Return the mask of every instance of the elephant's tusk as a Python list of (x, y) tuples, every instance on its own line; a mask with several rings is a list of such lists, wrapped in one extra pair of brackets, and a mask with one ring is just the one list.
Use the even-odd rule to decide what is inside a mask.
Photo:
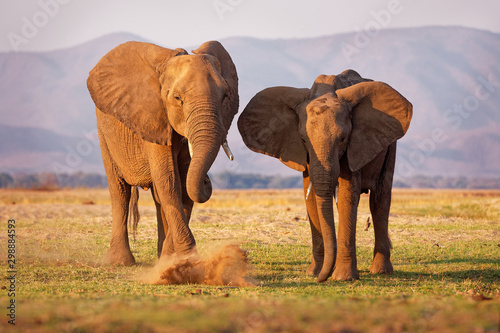
[(308, 200), (312, 189), (312, 182), (310, 181), (306, 194), (306, 200)]
[(336, 204), (338, 203), (338, 197), (339, 187), (338, 184), (335, 188), (334, 196)]
[(193, 154), (193, 149), (192, 145), (188, 140), (188, 145), (190, 157), (192, 158)]
[(229, 160), (233, 161), (234, 160), (234, 156), (231, 151), (227, 142), (227, 140), (225, 140), (222, 145), (223, 149), (227, 156), (228, 156)]

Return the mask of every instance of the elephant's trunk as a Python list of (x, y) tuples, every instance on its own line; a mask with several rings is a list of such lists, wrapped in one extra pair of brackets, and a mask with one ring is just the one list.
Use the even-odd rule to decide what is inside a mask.
[(317, 281), (322, 282), (328, 279), (328, 277), (332, 274), (335, 263), (336, 253), (337, 248), (335, 232), (333, 210), (333, 201), (332, 197), (323, 198), (325, 197), (316, 196), (316, 201), (324, 247), (324, 259), (322, 268), (318, 276)]
[[(327, 280), (332, 273), (335, 265), (337, 251), (333, 207), (333, 195), (338, 182), (339, 168), (339, 163), (318, 163), (318, 161), (314, 161), (311, 166), (311, 179), (316, 197), (316, 203), (320, 226), (323, 239), (324, 251), (324, 259), (322, 268), (316, 281), (321, 282)], [(332, 166), (331, 169), (325, 169), (324, 165)]]
[(206, 202), (211, 196), (212, 192), (212, 186), (207, 174), (217, 155), (220, 147), (223, 142), (225, 132), (218, 115), (217, 108), (211, 105), (199, 106), (194, 109), (188, 120), (188, 139), (192, 147), (192, 156), (190, 165), (188, 170), (186, 182), (187, 192), (190, 198), (194, 201), (200, 203)]

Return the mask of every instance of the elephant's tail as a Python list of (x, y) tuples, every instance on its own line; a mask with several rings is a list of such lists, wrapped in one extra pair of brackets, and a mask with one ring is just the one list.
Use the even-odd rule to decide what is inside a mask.
[(129, 215), (128, 220), (129, 226), (132, 230), (134, 242), (136, 239), (137, 225), (138, 225), (140, 218), (140, 216), (138, 206), (139, 194), (138, 187), (136, 186), (132, 186), (131, 191), (131, 195), (129, 207)]

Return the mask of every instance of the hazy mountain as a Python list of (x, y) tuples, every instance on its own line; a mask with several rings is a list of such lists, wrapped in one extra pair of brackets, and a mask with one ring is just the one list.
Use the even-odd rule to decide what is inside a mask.
[(95, 129), (95, 117), (93, 105), (86, 87), (86, 80), (89, 72), (102, 56), (115, 46), (129, 40), (141, 40), (137, 36), (126, 34), (112, 34), (73, 48), (43, 53), (0, 53), (0, 98), (2, 102), (0, 106), (1, 123), (6, 125), (38, 127), (51, 130), (57, 133), (72, 136), (81, 136), (82, 131), (88, 132)]
[[(430, 27), (381, 31), (374, 37), (357, 33), (344, 34), (310, 39), (278, 40), (263, 40), (248, 38), (230, 38), (221, 41), (231, 54), (240, 76), (240, 111), (255, 93), (269, 86), (283, 85), (309, 88), (318, 74), (337, 74), (348, 68), (356, 69), (362, 76), (389, 83), (414, 104), (414, 116), (410, 129), (399, 145), (398, 173), (400, 177), (419, 174), (469, 175), (500, 176), (500, 77), (500, 34), (457, 27)], [(108, 50), (125, 41), (143, 39), (129, 34), (112, 34), (73, 48), (43, 53), (0, 53), (0, 119), (3, 142), (0, 146), (0, 168), (11, 171), (17, 168), (51, 171), (55, 162), (80, 170), (103, 170), (95, 137), (95, 116), (93, 104), (88, 94), (85, 83), (89, 71)], [(295, 172), (270, 157), (252, 153), (244, 146), (236, 128), (236, 118), (228, 138), (236, 160), (231, 163), (221, 154), (213, 167), (212, 172), (224, 171), (296, 174)], [(170, 48), (184, 47), (188, 50), (196, 48), (183, 45), (163, 45)], [(82, 148), (88, 145), (94, 147), (89, 154)]]
[(94, 133), (89, 133), (84, 137), (76, 137), (59, 134), (53, 131), (40, 128), (30, 127), (16, 127), (4, 125), (0, 125), (0, 171), (16, 171), (20, 172), (49, 171), (71, 173), (78, 171), (84, 170), (88, 172), (101, 172), (103, 168), (98, 142), (95, 138)]

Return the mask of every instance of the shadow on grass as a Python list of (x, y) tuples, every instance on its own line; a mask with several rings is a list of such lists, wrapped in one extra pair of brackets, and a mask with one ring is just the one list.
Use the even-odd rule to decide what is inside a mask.
[[(460, 283), (466, 280), (473, 282), (492, 283), (500, 279), (500, 274), (498, 270), (492, 269), (486, 269), (482, 270), (447, 271), (436, 273), (412, 272), (397, 271), (392, 274), (386, 275), (373, 275), (366, 271), (361, 271), (361, 276), (359, 281), (366, 285), (376, 285), (385, 284), (390, 285), (402, 283), (435, 282), (445, 280), (451, 283)], [(252, 276), (263, 283), (263, 287), (280, 288), (302, 288), (321, 285), (326, 287), (331, 286), (331, 283), (346, 285), (354, 283), (356, 281), (333, 281), (329, 278), (326, 283), (320, 283), (316, 282), (316, 277), (308, 276), (303, 271), (303, 274), (273, 274), (272, 276), (260, 274)]]
[[(261, 282), (262, 286), (268, 288), (283, 288), (294, 289), (303, 288), (320, 285), (316, 281), (316, 277), (305, 276), (305, 272), (303, 277), (301, 277), (301, 281), (291, 281), (287, 279), (294, 278), (298, 278), (295, 276), (277, 276), (273, 277), (273, 281), (268, 281), (269, 277), (263, 276), (254, 276), (257, 280)], [(302, 278), (305, 279), (310, 279), (307, 281), (303, 281)]]
[(411, 281), (432, 280), (436, 281), (444, 279), (448, 280), (451, 282), (462, 282), (465, 280), (479, 281), (484, 282), (489, 281), (494, 282), (500, 280), (500, 271), (495, 269), (480, 269), (476, 270), (472, 269), (467, 270), (447, 271), (433, 273), (404, 271), (396, 271), (392, 274), (388, 275), (373, 275), (366, 271), (362, 272), (361, 280), (373, 280), (373, 281), (382, 279), (386, 277), (392, 280), (395, 279), (400, 279), (403, 281)]
[[(402, 282), (406, 282), (411, 281), (416, 282), (424, 280), (439, 281), (444, 279), (450, 282), (459, 283), (468, 280), (482, 282), (494, 282), (500, 280), (500, 271), (495, 269), (480, 269), (450, 270), (430, 273), (423, 271), (406, 271), (398, 270), (395, 266), (395, 273), (387, 275), (371, 274), (366, 270), (361, 270), (361, 281), (369, 283), (371, 282), (379, 284), (381, 280), (387, 279), (387, 283), (394, 283), (394, 279), (398, 279)], [(317, 285), (316, 277), (308, 276), (305, 273), (308, 263), (303, 261), (294, 261), (283, 263), (278, 262), (268, 262), (264, 264), (270, 268), (259, 267), (259, 269), (265, 271), (254, 275), (255, 278), (265, 283), (265, 286), (272, 287), (304, 287), (313, 285)], [(429, 262), (421, 264), (442, 264), (459, 263), (464, 262), (474, 264), (495, 264), (499, 261), (492, 259), (455, 259)], [(272, 274), (267, 274), (265, 272), (268, 268)], [(297, 278), (300, 281), (292, 281)]]
[(459, 263), (478, 264), (500, 264), (500, 260), (498, 259), (479, 259), (461, 258), (458, 258), (454, 259), (448, 259), (442, 260), (426, 261), (419, 263), (425, 265), (436, 264), (455, 264)]
[(264, 265), (269, 266), (273, 266), (273, 269), (280, 270), (284, 270), (289, 269), (291, 270), (300, 269), (303, 267), (307, 268), (307, 267), (310, 263), (303, 260), (289, 261), (284, 262), (281, 260), (266, 260), (261, 262), (257, 261), (252, 262), (254, 266), (260, 266)]

